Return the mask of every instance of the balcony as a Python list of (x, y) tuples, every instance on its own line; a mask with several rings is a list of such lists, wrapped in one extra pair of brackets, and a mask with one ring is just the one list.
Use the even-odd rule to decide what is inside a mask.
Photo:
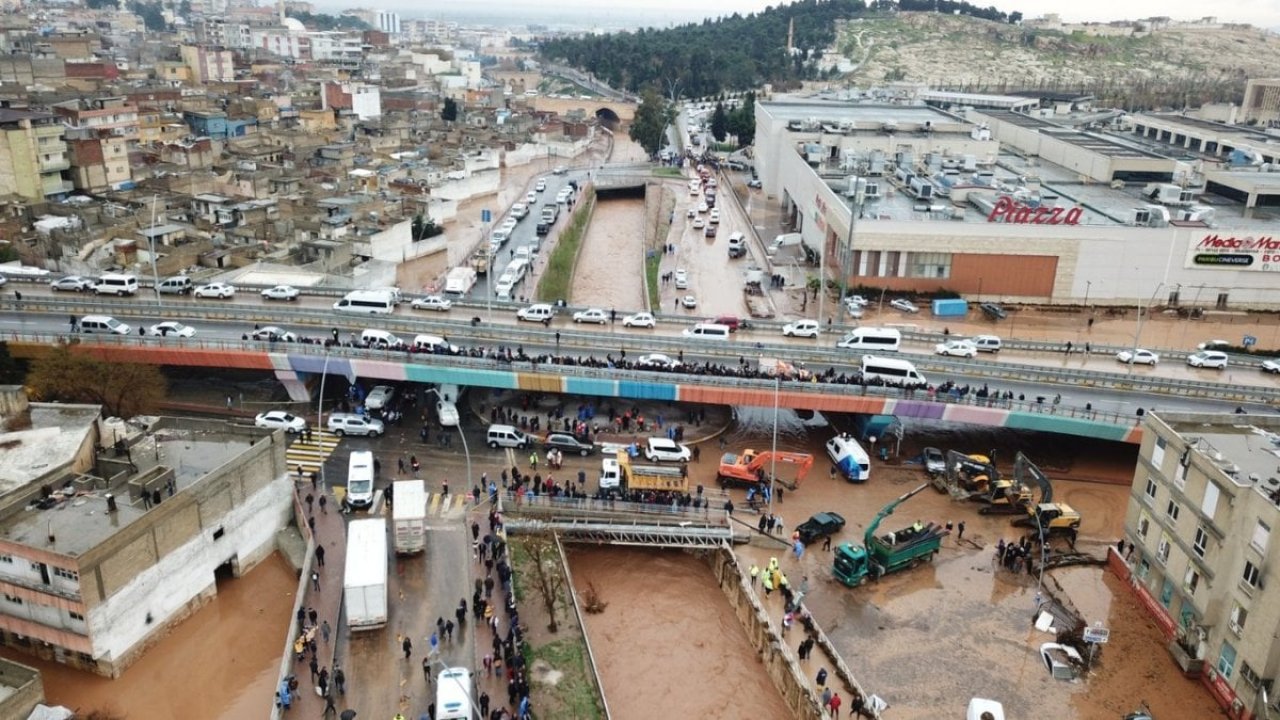
[(50, 179), (46, 179), (43, 183), (43, 193), (47, 196), (64, 194), (72, 192), (74, 188), (72, 181), (62, 180), (59, 175), (56, 180)]
[(70, 169), (71, 165), (68, 159), (63, 157), (47, 160), (41, 159), (39, 165), (41, 174), (58, 172)]

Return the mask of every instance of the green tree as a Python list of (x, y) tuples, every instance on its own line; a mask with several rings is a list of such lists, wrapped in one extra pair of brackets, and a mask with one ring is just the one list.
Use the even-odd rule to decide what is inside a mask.
[(739, 107), (729, 114), (727, 126), (729, 132), (737, 137), (738, 146), (743, 147), (753, 144), (755, 132), (755, 124), (754, 109), (755, 97), (754, 93), (748, 92)]
[(4, 341), (0, 341), (0, 384), (10, 385), (22, 383), (25, 375), (19, 362), (11, 356), (7, 343)]
[(26, 383), (41, 401), (101, 404), (105, 414), (126, 419), (153, 412), (166, 395), (167, 383), (157, 367), (149, 365), (100, 361), (88, 355), (71, 351), (71, 346), (64, 344), (58, 346), (44, 356), (32, 362)]
[(445, 98), (441, 114), (441, 119), (447, 122), (455, 122), (458, 118), (458, 104), (453, 98)]
[(671, 110), (667, 102), (651, 87), (643, 93), (640, 105), (636, 110), (629, 132), (630, 138), (641, 145), (649, 156), (656, 155), (663, 145), (663, 134), (672, 116)]
[(412, 237), (415, 242), (423, 240), (443, 234), (443, 228), (435, 224), (433, 220), (420, 213), (413, 218), (412, 225)]
[(163, 7), (160, 2), (142, 2), (135, 0), (128, 5), (129, 10), (140, 17), (143, 21), (146, 28), (153, 31), (163, 31), (168, 27), (164, 18)]
[(710, 124), (710, 131), (717, 142), (724, 142), (728, 131), (728, 116), (725, 110), (722, 102), (718, 102), (715, 107)]

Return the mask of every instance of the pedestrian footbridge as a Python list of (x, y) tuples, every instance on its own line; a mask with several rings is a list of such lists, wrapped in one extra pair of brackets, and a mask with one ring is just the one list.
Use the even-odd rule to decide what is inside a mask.
[(726, 513), (722, 508), (674, 509), (661, 505), (590, 499), (563, 499), (539, 498), (533, 501), (524, 500), (519, 503), (504, 502), (505, 526), (508, 532), (520, 534), (554, 533), (567, 542), (677, 548), (719, 548), (727, 543), (746, 542), (750, 533), (740, 530), (736, 535)]

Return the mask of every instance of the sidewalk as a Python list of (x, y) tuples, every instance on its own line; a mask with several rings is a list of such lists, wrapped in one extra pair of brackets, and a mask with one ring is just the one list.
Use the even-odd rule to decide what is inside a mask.
[[(328, 492), (327, 512), (320, 512), (319, 498), (322, 491), (313, 489), (308, 481), (294, 483), (299, 499), (314, 494), (315, 539), (318, 546), (324, 546), (324, 566), (320, 567), (318, 556), (314, 558), (312, 566), (301, 571), (307, 579), (306, 590), (300, 606), (316, 610), (318, 626), (328, 621), (331, 631), (329, 641), (325, 642), (320, 632), (315, 633), (319, 668), (329, 668), (331, 693), (337, 690), (332, 678), (335, 670), (336, 648), (339, 640), (341, 607), (346, 548), (346, 527), (336, 498)], [(308, 665), (310, 658), (309, 654), (303, 661), (292, 661), (291, 673), (298, 678), (298, 689), (291, 709), (287, 714), (295, 717), (316, 718), (324, 717), (325, 699), (317, 694)], [(313, 568), (320, 576), (318, 592), (309, 578)], [(309, 534), (307, 518), (299, 518), (299, 525), (304, 537)], [(338, 714), (345, 708), (340, 695), (335, 695), (334, 699)], [(304, 500), (298, 504), (305, 510), (306, 504)], [(330, 713), (329, 717), (336, 717), (337, 713)]]

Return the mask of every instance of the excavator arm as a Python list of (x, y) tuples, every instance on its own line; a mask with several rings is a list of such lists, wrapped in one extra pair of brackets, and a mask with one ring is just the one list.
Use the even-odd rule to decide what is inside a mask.
[(756, 455), (748, 467), (753, 473), (761, 469), (768, 469), (775, 460), (780, 463), (793, 465), (797, 467), (796, 478), (797, 482), (804, 479), (814, 463), (814, 457), (810, 454), (805, 453), (764, 451)]
[(919, 493), (926, 488), (930, 486), (930, 483), (924, 483), (887, 504), (882, 508), (868, 525), (864, 535), (864, 546), (869, 548), (879, 526), (883, 519), (893, 513), (899, 505)]

